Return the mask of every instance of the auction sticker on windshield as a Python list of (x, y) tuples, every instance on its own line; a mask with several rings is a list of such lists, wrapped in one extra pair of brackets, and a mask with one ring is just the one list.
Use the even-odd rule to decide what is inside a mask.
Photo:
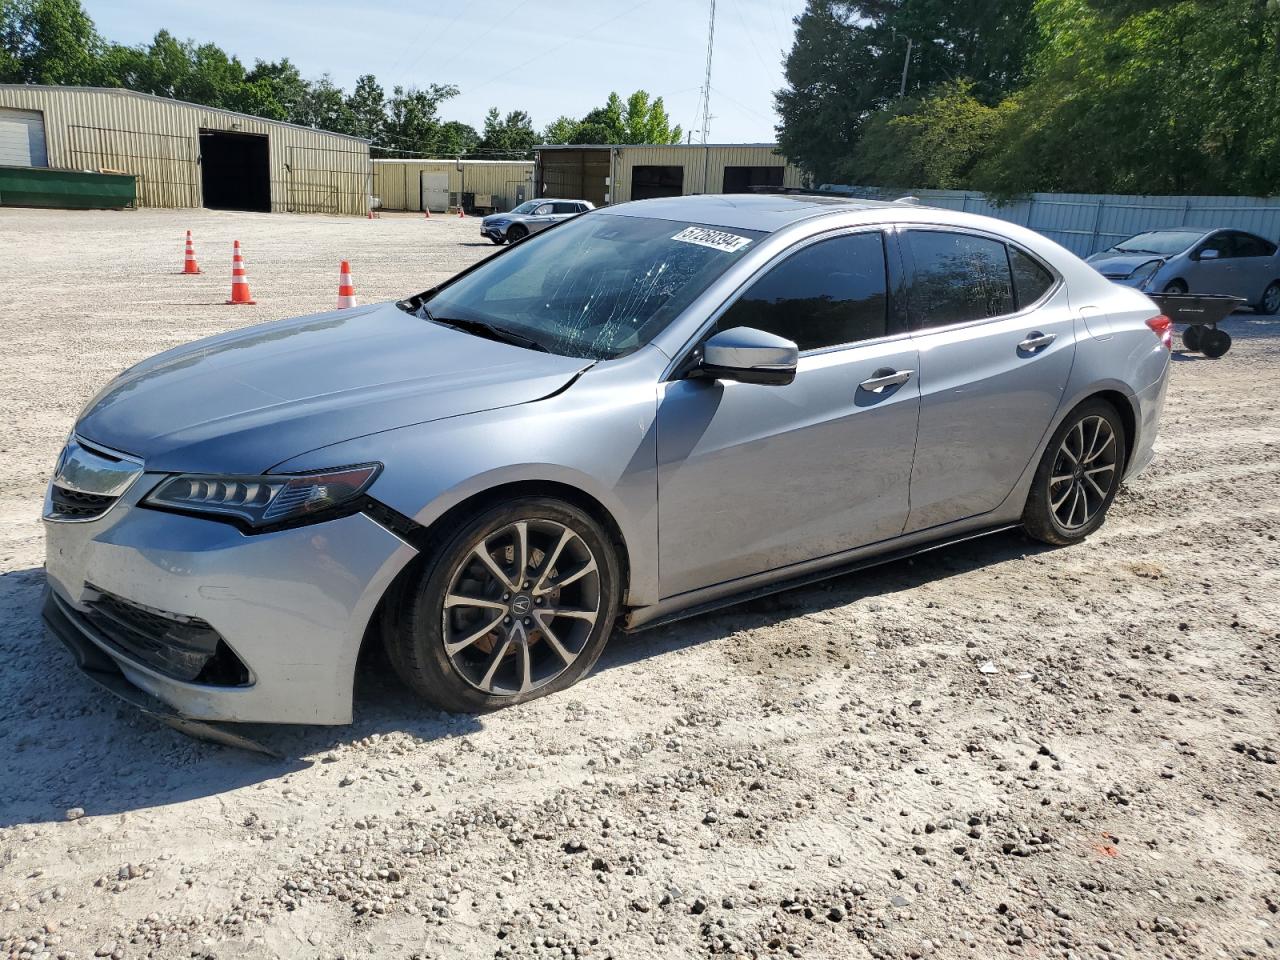
[(673, 240), (709, 247), (723, 252), (734, 253), (744, 248), (752, 242), (750, 238), (712, 229), (696, 227), (689, 227), (672, 236)]

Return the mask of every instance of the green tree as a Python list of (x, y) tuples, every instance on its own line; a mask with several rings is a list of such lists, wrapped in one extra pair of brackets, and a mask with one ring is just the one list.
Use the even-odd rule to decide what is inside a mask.
[(530, 117), (525, 111), (518, 110), (509, 112), (504, 118), (495, 106), (487, 113), (481, 139), (476, 149), (487, 154), (498, 155), (511, 159), (532, 157), (532, 150), (538, 139)]
[(840, 178), (866, 121), (893, 102), (901, 90), (904, 62), (907, 66), (906, 93), (920, 96), (941, 83), (961, 79), (968, 81), (977, 100), (992, 104), (1022, 80), (1027, 53), (1035, 37), (1030, 0), (810, 0), (796, 22), (795, 40), (784, 65), (785, 87), (774, 95), (781, 122), (777, 129), (781, 151), (820, 181)]
[(847, 164), (842, 169), (842, 179), (850, 183), (918, 188), (955, 189), (967, 186), (974, 166), (986, 155), (999, 122), (999, 110), (981, 103), (973, 94), (971, 83), (959, 81), (943, 85), (928, 96), (900, 100), (873, 115), (862, 127), (860, 137)]
[(351, 94), (346, 98), (345, 109), (348, 120), (348, 132), (373, 142), (381, 141), (386, 125), (386, 98), (384, 90), (373, 75), (366, 74), (359, 77)]
[(1037, 0), (1035, 8), (1042, 41), (1033, 61), (1031, 82), (1001, 106), (1001, 120), (990, 155), (975, 167), (975, 183), (1005, 197), (1038, 190), (1140, 193), (1237, 193), (1269, 195), (1280, 192), (1280, 114), (1276, 92), (1280, 87), (1280, 5), (1268, 0), (1129, 0), (1115, 5), (1094, 0)]
[(342, 133), (351, 132), (352, 122), (342, 90), (334, 84), (327, 73), (318, 80), (309, 83), (294, 115), (290, 117), (291, 122), (323, 130)]
[(93, 23), (77, 0), (0, 0), (0, 82), (42, 84), (93, 85), (103, 82), (101, 57), (105, 46)]
[(384, 131), (384, 146), (402, 152), (427, 154), (433, 152), (440, 132), (439, 107), (445, 101), (457, 95), (458, 87), (451, 85), (432, 84), (427, 89), (394, 87), (387, 108), (388, 116)]
[(542, 142), (550, 144), (567, 144), (571, 142), (581, 126), (581, 122), (563, 114), (546, 127), (541, 136)]
[(437, 154), (443, 156), (458, 156), (468, 154), (475, 150), (481, 139), (480, 135), (471, 125), (458, 121), (448, 121), (440, 125), (435, 144), (432, 149)]
[[(238, 108), (270, 119), (291, 120), (300, 114), (302, 103), (307, 94), (308, 84), (301, 76), (297, 68), (285, 57), (277, 61), (257, 61), (254, 67), (246, 76), (246, 84), (249, 89), (240, 91), (238, 98), (241, 104)], [(251, 103), (255, 109), (247, 109)]]

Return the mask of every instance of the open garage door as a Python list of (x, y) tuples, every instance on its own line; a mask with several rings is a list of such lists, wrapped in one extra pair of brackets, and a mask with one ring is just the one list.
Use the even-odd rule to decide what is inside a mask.
[(207, 208), (267, 212), (271, 211), (269, 160), (269, 141), (267, 136), (223, 131), (200, 130), (201, 176), (205, 204)]
[(647, 165), (633, 167), (632, 175), (631, 200), (637, 200), (668, 197), (680, 197), (683, 193), (684, 166), (667, 166)]

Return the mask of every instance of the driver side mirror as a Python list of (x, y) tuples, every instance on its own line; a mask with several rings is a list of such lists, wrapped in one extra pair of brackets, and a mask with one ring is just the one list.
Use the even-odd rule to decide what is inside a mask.
[(800, 351), (796, 343), (764, 331), (746, 327), (736, 327), (715, 334), (704, 343), (703, 356), (698, 368), (702, 375), (710, 378), (768, 385), (788, 385), (795, 379)]
[(1220, 251), (1215, 248), (1205, 248), (1198, 252), (1197, 259), (1202, 260), (1212, 260), (1220, 258)]

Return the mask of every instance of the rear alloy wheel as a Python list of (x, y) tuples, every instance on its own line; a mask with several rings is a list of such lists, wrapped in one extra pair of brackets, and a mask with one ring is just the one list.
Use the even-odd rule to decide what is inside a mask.
[(525, 238), (528, 234), (528, 229), (520, 224), (517, 224), (510, 227), (507, 232), (507, 240), (511, 243), (515, 243)]
[(1280, 312), (1280, 279), (1269, 285), (1264, 292), (1262, 297), (1255, 306), (1255, 312), (1262, 315), (1272, 316)]
[(493, 507), (458, 528), (432, 560), (391, 599), (400, 609), (387, 636), (392, 661), (404, 681), (419, 694), (447, 710), (475, 713), (521, 702), (571, 686), (591, 669), (602, 652), (618, 610), (618, 566), (612, 544), (593, 518), (569, 504), (550, 499), (528, 498)]
[(1024, 526), (1030, 535), (1047, 543), (1065, 545), (1079, 542), (1099, 527), (1118, 489), (1123, 471), (1126, 446), (1124, 425), (1114, 408), (1104, 401), (1094, 400), (1081, 405), (1058, 428), (1046, 449), (1036, 473), (1023, 518)]

